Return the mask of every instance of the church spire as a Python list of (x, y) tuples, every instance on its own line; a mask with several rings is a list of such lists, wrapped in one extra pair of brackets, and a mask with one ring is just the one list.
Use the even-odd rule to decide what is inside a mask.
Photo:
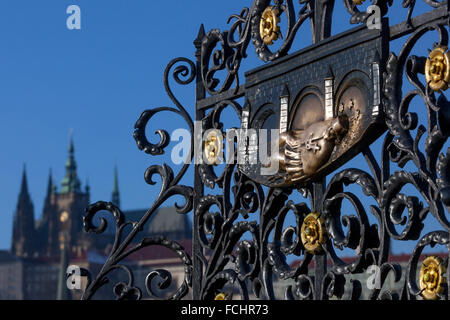
[(26, 172), (26, 166), (24, 163), (23, 167), (22, 178), (21, 184), (20, 197), (25, 196), (29, 196), (28, 189), (27, 177)]
[(120, 207), (120, 196), (118, 184), (118, 175), (117, 164), (114, 169), (114, 173), (113, 188), (111, 199), (111, 202), (117, 206), (118, 207)]
[(50, 167), (48, 182), (47, 189), (46, 200), (48, 201), (50, 199), (51, 195), (53, 192), (53, 184), (52, 171)]
[(33, 253), (34, 217), (34, 207), (28, 191), (28, 185), (25, 165), (24, 165), (20, 190), (20, 192), (14, 217), (12, 241), (12, 252), (18, 256), (28, 256)]
[(74, 154), (74, 147), (72, 133), (70, 137), (69, 151), (68, 149), (69, 155), (68, 159), (66, 162), (66, 174), (62, 182), (62, 186), (61, 193), (67, 193), (80, 192), (80, 182), (77, 176), (76, 168), (77, 170)]
[(54, 185), (52, 175), (52, 171), (50, 168), (49, 174), (47, 188), (46, 196), (45, 198), (43, 210), (43, 215), (44, 219), (48, 215), (52, 205), (52, 201), (51, 197), (54, 192)]

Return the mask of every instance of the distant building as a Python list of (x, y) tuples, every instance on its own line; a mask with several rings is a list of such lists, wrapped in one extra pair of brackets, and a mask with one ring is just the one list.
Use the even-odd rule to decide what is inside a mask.
[(23, 264), (22, 260), (9, 252), (5, 251), (0, 251), (0, 300), (20, 300), (24, 299), (23, 269)]
[[(85, 213), (85, 209), (90, 203), (90, 188), (87, 183), (83, 190), (77, 174), (74, 145), (71, 138), (69, 148), (69, 156), (65, 166), (66, 172), (59, 191), (54, 183), (51, 171), (49, 176), (45, 201), (41, 220), (35, 220), (33, 203), (29, 194), (26, 169), (23, 170), (21, 186), (13, 222), (11, 251), (0, 251), (0, 299), (50, 299), (79, 298), (79, 293), (74, 291), (70, 294), (63, 285), (66, 266), (72, 263), (93, 271), (94, 276), (104, 262), (114, 240), (115, 227), (110, 214), (105, 213), (104, 218), (109, 222), (107, 230), (101, 235), (86, 234), (82, 229), (82, 218)], [(191, 224), (187, 216), (177, 214), (174, 208), (162, 208), (151, 217), (140, 234), (133, 241), (138, 242), (145, 236), (162, 236), (185, 243), (191, 243), (192, 231)], [(161, 249), (146, 248), (141, 261), (134, 256), (127, 261), (142, 273), (153, 266), (176, 265), (169, 257), (171, 253), (167, 252), (161, 255)], [(120, 198), (117, 168), (115, 168), (111, 202), (120, 207)], [(147, 210), (138, 210), (122, 211), (129, 221), (139, 221)]]

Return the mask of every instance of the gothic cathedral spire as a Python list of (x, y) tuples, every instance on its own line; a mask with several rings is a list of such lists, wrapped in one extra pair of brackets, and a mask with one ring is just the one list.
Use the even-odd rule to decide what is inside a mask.
[(54, 192), (55, 191), (54, 188), (55, 187), (53, 183), (52, 170), (50, 169), (48, 181), (47, 188), (47, 190), (45, 202), (50, 202), (51, 196)]
[(53, 211), (53, 205), (54, 203), (52, 197), (56, 192), (56, 187), (53, 181), (52, 170), (50, 169), (48, 180), (46, 196), (44, 201), (43, 214), (43, 219), (45, 220), (49, 219), (49, 214), (50, 216), (52, 209)]
[(66, 173), (62, 183), (61, 193), (76, 193), (80, 192), (80, 186), (81, 184), (77, 176), (76, 168), (77, 170), (74, 154), (74, 147), (72, 134), (70, 138), (69, 153), (69, 157), (66, 163)]
[(34, 250), (33, 244), (34, 238), (34, 207), (29, 194), (26, 171), (25, 165), (24, 164), (21, 186), (21, 190), (19, 196), (13, 223), (12, 247), (11, 249), (13, 253), (18, 256), (31, 256)]

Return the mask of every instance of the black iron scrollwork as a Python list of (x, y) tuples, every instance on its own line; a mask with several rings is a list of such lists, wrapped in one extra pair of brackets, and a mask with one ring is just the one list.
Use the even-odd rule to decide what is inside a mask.
[[(150, 185), (155, 185), (154, 176), (158, 175), (161, 179), (161, 186), (155, 201), (139, 221), (125, 221), (125, 217), (119, 209), (111, 203), (103, 202), (97, 202), (86, 209), (86, 215), (84, 219), (84, 228), (86, 232), (101, 233), (105, 231), (107, 222), (104, 218), (100, 218), (100, 225), (96, 226), (93, 221), (95, 215), (102, 210), (108, 211), (113, 215), (116, 227), (115, 240), (105, 264), (94, 280), (89, 282), (83, 296), (84, 299), (91, 299), (96, 292), (109, 281), (108, 274), (115, 270), (124, 270), (128, 278), (128, 282), (120, 282), (115, 285), (113, 290), (117, 299), (139, 299), (143, 296), (141, 290), (135, 285), (132, 271), (120, 262), (135, 252), (144, 248), (155, 246), (162, 246), (174, 252), (179, 258), (185, 269), (185, 278), (181, 286), (171, 295), (171, 299), (179, 299), (186, 295), (192, 280), (192, 261), (182, 246), (172, 240), (161, 238), (150, 238), (146, 237), (136, 245), (133, 241), (138, 233), (143, 232), (143, 227), (153, 214), (170, 198), (176, 195), (181, 196), (184, 200), (184, 205), (175, 204), (177, 214), (185, 214), (192, 210), (193, 200), (193, 191), (192, 187), (180, 185), (179, 181), (185, 174), (193, 155), (193, 133), (194, 129), (193, 122), (188, 113), (174, 95), (169, 85), (169, 77), (173, 68), (173, 77), (178, 84), (185, 85), (190, 83), (195, 79), (196, 69), (195, 64), (186, 58), (178, 58), (169, 63), (165, 71), (164, 82), (167, 93), (177, 108), (162, 107), (144, 111), (135, 126), (136, 130), (134, 134), (138, 148), (152, 155), (158, 155), (163, 153), (168, 144), (169, 138), (168, 134), (165, 130), (159, 129), (155, 132), (160, 136), (160, 141), (156, 144), (149, 143), (145, 135), (145, 129), (148, 123), (155, 114), (162, 112), (171, 112), (183, 116), (191, 132), (192, 139), (191, 144), (191, 157), (182, 167), (175, 177), (172, 167), (166, 164), (150, 166), (145, 172), (144, 179)], [(159, 298), (152, 290), (151, 284), (158, 276), (164, 280), (158, 284), (159, 289), (167, 289), (171, 282), (171, 274), (166, 270), (156, 270), (148, 274), (145, 284), (145, 288), (151, 297)], [(125, 234), (125, 229), (130, 225), (132, 230)], [(176, 66), (179, 62), (184, 64)]]
[[(373, 155), (370, 144), (363, 147), (361, 154), (370, 170), (346, 168), (329, 177), (328, 182), (316, 181), (298, 188), (265, 188), (239, 171), (235, 160), (223, 165), (221, 174), (218, 168), (206, 163), (195, 165), (201, 192), (194, 193), (193, 188), (178, 184), (190, 164), (185, 164), (175, 176), (168, 164), (150, 166), (145, 173), (146, 182), (154, 186), (153, 175), (161, 176), (162, 184), (156, 200), (139, 222), (127, 222), (120, 210), (110, 203), (100, 202), (88, 207), (84, 223), (86, 232), (102, 233), (106, 227), (104, 219), (96, 226), (92, 219), (101, 209), (112, 213), (116, 226), (116, 237), (107, 261), (97, 277), (89, 283), (83, 298), (92, 298), (96, 291), (106, 283), (108, 274), (114, 270), (124, 271), (129, 281), (117, 283), (113, 290), (118, 299), (138, 299), (143, 295), (135, 285), (132, 272), (120, 262), (130, 254), (146, 247), (161, 245), (175, 252), (185, 267), (184, 283), (171, 297), (175, 299), (182, 298), (192, 285), (198, 291), (193, 295), (201, 299), (213, 299), (225, 290), (235, 289), (243, 299), (362, 299), (363, 284), (351, 276), (366, 273), (372, 266), (378, 270), (379, 284), (370, 290), (368, 299), (414, 299), (425, 296), (416, 278), (424, 247), (439, 245), (449, 249), (450, 168), (450, 149), (445, 150), (450, 132), (450, 104), (442, 92), (437, 91), (430, 80), (424, 80), (428, 71), (435, 75), (450, 69), (450, 65), (427, 68), (429, 57), (411, 55), (418, 41), (426, 35), (437, 32), (438, 40), (434, 47), (444, 52), (448, 45), (448, 12), (446, 2), (424, 0), (434, 9), (428, 16), (412, 17), (415, 1), (404, 1), (403, 6), (408, 9), (406, 23), (397, 25), (391, 36), (410, 34), (399, 53), (391, 53), (383, 70), (381, 114), (386, 131), (379, 156)], [(297, 14), (292, 0), (254, 0), (252, 6), (229, 18), (229, 31), (211, 30), (199, 42), (199, 55), (197, 65), (185, 58), (174, 59), (165, 70), (164, 84), (175, 107), (163, 107), (145, 111), (136, 123), (134, 135), (139, 148), (152, 155), (160, 155), (168, 145), (169, 134), (161, 129), (156, 131), (160, 141), (151, 144), (145, 136), (145, 128), (154, 115), (161, 112), (170, 112), (183, 116), (192, 134), (192, 148), (194, 148), (193, 122), (187, 111), (174, 96), (168, 82), (171, 70), (176, 82), (182, 85), (192, 83), (197, 75), (197, 89), (219, 97), (197, 113), (197, 120), (202, 120), (202, 130), (214, 129), (223, 133), (222, 113), (231, 106), (241, 121), (244, 109), (238, 100), (245, 89), (240, 83), (238, 73), (251, 39), (258, 56), (265, 61), (272, 61), (288, 54), (299, 28), (309, 18), (311, 22), (314, 43), (329, 38), (334, 1), (302, 0)], [(167, 239), (145, 239), (139, 244), (132, 244), (133, 239), (153, 213), (170, 197), (181, 194), (186, 203), (176, 209), (181, 215), (194, 210), (194, 260), (200, 267), (193, 266), (189, 256), (180, 245)], [(271, 51), (261, 32), (261, 19), (267, 9), (272, 16), (262, 29), (267, 28), (279, 18), (287, 20), (287, 30), (281, 32), (283, 40), (279, 49)], [(322, 224), (326, 232), (318, 250), (311, 252), (302, 240), (302, 226), (311, 214)], [(406, 268), (389, 260), (391, 241), (417, 241)], [(172, 277), (166, 270), (156, 270), (148, 275), (145, 286), (149, 295), (157, 297), (150, 284), (160, 277), (159, 289), (167, 289)], [(344, 0), (345, 7), (351, 15), (351, 23), (365, 23), (369, 14), (358, 10), (356, 1)], [(423, 236), (425, 219), (431, 215), (441, 228)], [(415, 99), (420, 101), (427, 115), (425, 121), (409, 108)], [(372, 3), (380, 8), (381, 16), (387, 16), (392, 0), (380, 1)], [(392, 274), (396, 283), (403, 281), (400, 292), (387, 287), (388, 276)], [(343, 248), (354, 252), (353, 258), (344, 261), (338, 254)], [(443, 291), (438, 291), (435, 297), (448, 300), (448, 279)], [(287, 282), (281, 297), (275, 287), (282, 281)], [(343, 202), (353, 208), (354, 214), (344, 213)], [(287, 216), (294, 216), (295, 225), (287, 226)], [(413, 89), (404, 93), (404, 78)], [(361, 200), (360, 194), (371, 200), (370, 206)], [(292, 256), (298, 261), (297, 265), (287, 263)], [(124, 234), (126, 226), (131, 226), (131, 232)], [(222, 82), (216, 75), (225, 72)], [(308, 236), (318, 231), (312, 227)], [(448, 264), (448, 260), (437, 260), (442, 264)]]

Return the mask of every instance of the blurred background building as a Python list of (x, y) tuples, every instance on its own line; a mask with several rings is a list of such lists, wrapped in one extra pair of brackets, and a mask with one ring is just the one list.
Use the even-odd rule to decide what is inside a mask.
[[(68, 266), (74, 265), (90, 270), (94, 277), (104, 264), (114, 242), (115, 234), (115, 225), (111, 214), (107, 212), (99, 212), (93, 222), (99, 224), (101, 216), (109, 223), (104, 233), (97, 235), (89, 234), (83, 231), (82, 222), (86, 207), (90, 204), (90, 188), (87, 183), (83, 189), (77, 174), (74, 145), (71, 138), (68, 153), (68, 158), (65, 165), (65, 175), (58, 190), (50, 171), (48, 179), (45, 199), (41, 219), (36, 220), (33, 203), (28, 190), (27, 173), (24, 167), (21, 179), (21, 186), (14, 215), (11, 250), (0, 250), (0, 300), (43, 299), (47, 300), (62, 299), (81, 299), (82, 290), (68, 290), (65, 275)], [(162, 298), (175, 291), (184, 281), (184, 266), (175, 253), (161, 246), (154, 246), (137, 251), (122, 261), (133, 271), (135, 283), (141, 290), (144, 298), (152, 298), (146, 292), (145, 285), (148, 274), (153, 271), (163, 269), (170, 272), (172, 281), (168, 288), (161, 290), (156, 286), (151, 290)], [(178, 242), (191, 256), (192, 250), (192, 225), (187, 215), (177, 214), (174, 207), (163, 207), (152, 216), (144, 227), (144, 232), (140, 232), (135, 238), (133, 243), (138, 243), (145, 237), (164, 237)], [(114, 285), (121, 281), (128, 281), (127, 276), (119, 271), (109, 275), (110, 282), (98, 291), (95, 298), (104, 299), (114, 299)], [(361, 299), (367, 299), (371, 293), (366, 284), (370, 274), (362, 273), (345, 276), (348, 283), (355, 280), (360, 281), (362, 292)], [(117, 166), (114, 170), (111, 198), (111, 202), (120, 208), (120, 196)], [(284, 297), (289, 286), (296, 287), (293, 281), (275, 280), (274, 285), (275, 295), (280, 298)], [(383, 287), (400, 293), (405, 279), (396, 282), (391, 273)], [(127, 221), (139, 221), (148, 209), (123, 211)], [(401, 255), (390, 254), (389, 260), (399, 263), (404, 271), (407, 266), (410, 256), (405, 254)], [(239, 299), (239, 293), (235, 287), (226, 289), (232, 292), (234, 299)], [(290, 263), (291, 270), (297, 268), (301, 260)], [(343, 263), (350, 263), (353, 258), (343, 257)], [(350, 295), (351, 285), (347, 285), (345, 295)], [(313, 273), (314, 260), (309, 267)], [(440, 252), (435, 255), (444, 256)], [(186, 298), (191, 298), (190, 293)]]
[[(68, 157), (65, 166), (66, 171), (59, 190), (53, 179), (51, 171), (48, 178), (47, 190), (41, 219), (36, 221), (33, 202), (28, 191), (27, 173), (24, 166), (19, 196), (14, 216), (11, 249), (0, 251), (0, 299), (80, 299), (82, 290), (68, 290), (65, 277), (66, 270), (69, 265), (75, 265), (90, 270), (94, 277), (105, 262), (115, 238), (115, 226), (111, 214), (99, 212), (94, 222), (98, 223), (101, 216), (107, 220), (108, 226), (104, 233), (97, 235), (89, 234), (83, 231), (82, 219), (90, 202), (90, 188), (87, 182), (83, 189), (77, 174), (74, 143), (71, 138)], [(136, 276), (135, 282), (143, 287), (147, 274), (153, 270), (164, 268), (172, 273), (172, 287), (176, 288), (184, 279), (184, 266), (174, 253), (163, 247), (150, 247), (128, 257), (125, 262), (131, 268)], [(157, 237), (162, 236), (178, 242), (190, 252), (191, 247), (192, 229), (190, 219), (185, 215), (177, 214), (174, 207), (167, 207), (159, 209), (144, 226), (144, 230), (133, 242), (139, 242), (144, 237)], [(111, 202), (120, 208), (120, 197), (117, 166), (114, 171), (114, 176)], [(148, 209), (123, 211), (127, 221), (139, 221)], [(111, 287), (107, 285), (97, 297), (107, 299), (114, 298)], [(120, 280), (120, 274), (110, 276), (111, 285)]]

